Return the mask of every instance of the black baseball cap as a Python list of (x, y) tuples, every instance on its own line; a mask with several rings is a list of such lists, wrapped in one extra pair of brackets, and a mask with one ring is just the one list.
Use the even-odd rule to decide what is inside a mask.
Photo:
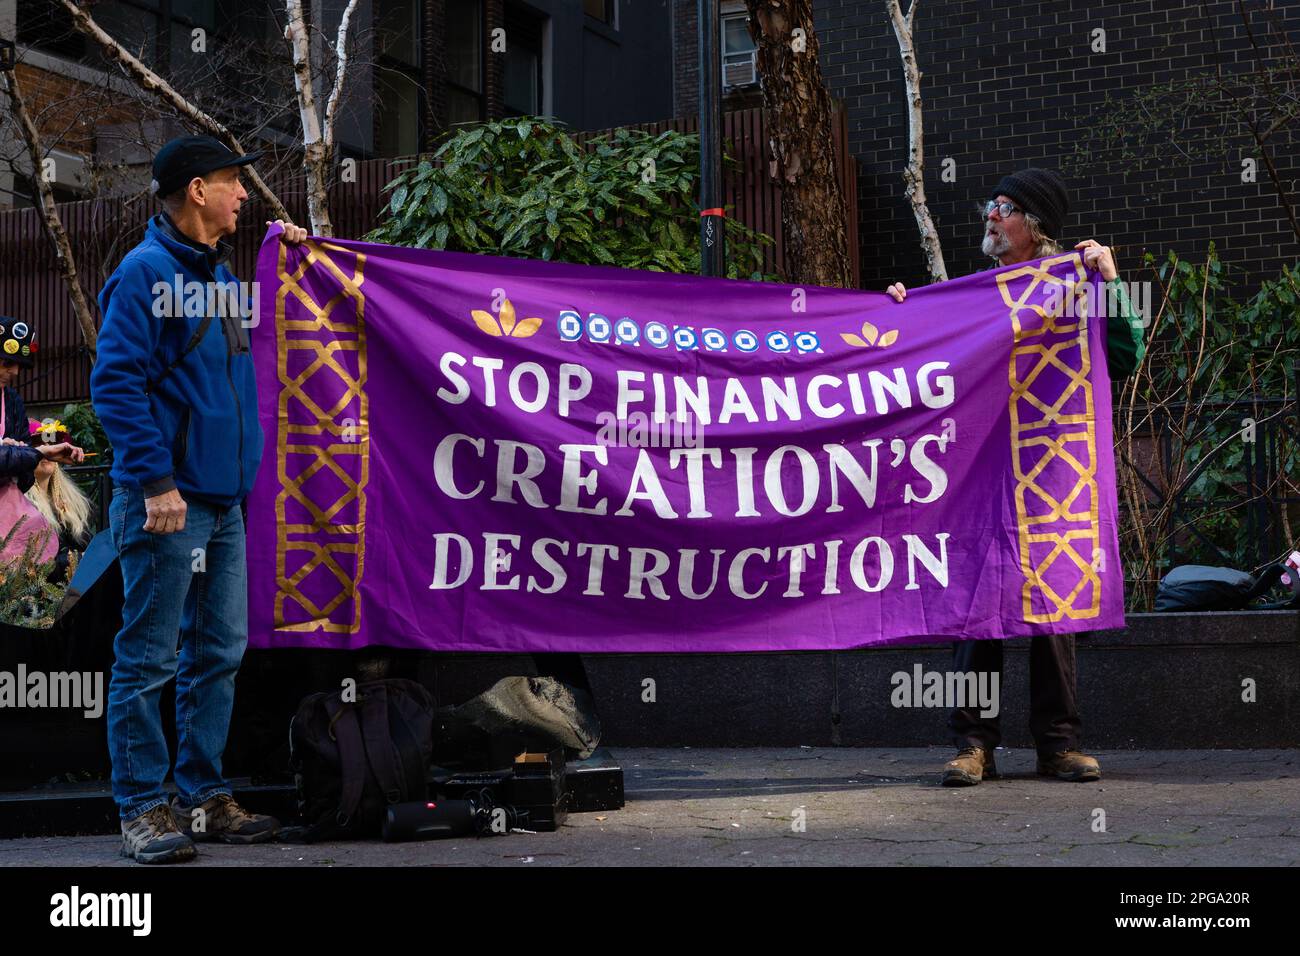
[(176, 138), (165, 144), (158, 152), (153, 160), (151, 191), (155, 196), (162, 197), (184, 187), (196, 176), (202, 176), (222, 168), (253, 163), (264, 155), (263, 150), (238, 155), (214, 137), (203, 135), (191, 135)]

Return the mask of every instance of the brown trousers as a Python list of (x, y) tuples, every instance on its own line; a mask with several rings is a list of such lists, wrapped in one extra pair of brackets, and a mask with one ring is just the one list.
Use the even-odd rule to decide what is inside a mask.
[[(1030, 729), (1040, 756), (1048, 756), (1059, 751), (1080, 749), (1081, 723), (1077, 705), (1075, 635), (1040, 635), (1030, 639)], [(991, 718), (980, 716), (978, 705), (950, 711), (948, 726), (956, 747), (979, 746), (991, 750), (1001, 742), (1000, 716)], [(961, 672), (984, 672), (1001, 674), (1003, 665), (1003, 640), (968, 640), (954, 643), (954, 670)], [(1004, 686), (999, 675), (999, 691)]]

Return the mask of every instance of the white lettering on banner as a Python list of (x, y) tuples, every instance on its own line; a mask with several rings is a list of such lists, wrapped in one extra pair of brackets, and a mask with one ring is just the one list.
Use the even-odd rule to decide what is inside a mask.
[(703, 463), (706, 456), (711, 467), (715, 469), (721, 468), (722, 463), (721, 448), (707, 448), (673, 449), (669, 451), (668, 460), (670, 468), (676, 468), (685, 459), (690, 508), (687, 514), (687, 518), (707, 518), (712, 516), (705, 504)]
[[(541, 446), (511, 439), (493, 439), (495, 454), (488, 450), (486, 439), (455, 433), (444, 436), (434, 448), (435, 486), (451, 500), (472, 500), (492, 486), (491, 501), (582, 514), (609, 515), (610, 492), (618, 492), (616, 517), (629, 518), (652, 514), (666, 520), (710, 518), (709, 495), (725, 484), (735, 494), (737, 518), (800, 517), (811, 513), (826, 490), (829, 500), (822, 509), (826, 513), (843, 513), (848, 506), (872, 509), (879, 505), (882, 473), (878, 450), (884, 439), (864, 439), (856, 447), (828, 442), (815, 451), (794, 444), (780, 445), (760, 460), (761, 482), (755, 478), (756, 448), (730, 448), (730, 460), (716, 447), (670, 449), (659, 457), (640, 447), (629, 479), (615, 488), (608, 487), (609, 446), (598, 444), (562, 444), (557, 447), (563, 456), (557, 487), (554, 464), (548, 462)], [(901, 438), (892, 439), (895, 454), (884, 466), (924, 480), (918, 484), (905, 480), (899, 497), (904, 504), (930, 504), (944, 495), (950, 484), (940, 461), (951, 439), (926, 433), (909, 444)], [(674, 471), (684, 468), (686, 481), (665, 481), (661, 470)]]
[(560, 502), (556, 507), (556, 511), (602, 515), (607, 513), (608, 499), (602, 498), (592, 507), (585, 507), (578, 503), (579, 495), (583, 491), (594, 495), (598, 473), (594, 468), (584, 474), (580, 473), (581, 465), (581, 455), (585, 452), (593, 454), (598, 464), (608, 465), (608, 455), (604, 445), (562, 444), (558, 449), (564, 454), (563, 475), (561, 487)]
[(630, 517), (634, 515), (631, 505), (636, 500), (649, 501), (658, 517), (672, 519), (679, 516), (669, 503), (650, 456), (645, 449), (639, 449), (631, 483), (623, 506), (614, 515)]
[[(491, 500), (504, 503), (517, 503), (511, 491), (517, 486), (527, 503), (536, 508), (548, 508), (534, 479), (542, 472), (545, 464), (544, 454), (538, 446), (526, 442), (499, 440), (498, 445), (498, 455), (496, 493)], [(524, 451), (525, 465), (522, 471), (516, 469), (515, 462), (519, 451)]]
[[(896, 542), (879, 536), (867, 536), (854, 543), (847, 562), (840, 562), (842, 539), (772, 547), (747, 547), (732, 554), (724, 549), (710, 549), (712, 569), (706, 590), (697, 586), (698, 548), (663, 549), (543, 538), (525, 545), (517, 533), (481, 532), (481, 543), (454, 532), (434, 533), (432, 590), (450, 590), (465, 586), (481, 564), (481, 590), (523, 590), (530, 593), (551, 594), (575, 590), (585, 584), (582, 595), (605, 596), (607, 587), (631, 600), (702, 600), (714, 594), (725, 561), (727, 589), (733, 597), (751, 601), (766, 593), (769, 583), (782, 588), (781, 598), (798, 599), (811, 596), (840, 594), (842, 584), (870, 595), (901, 584), (903, 590), (919, 590), (923, 574), (941, 590), (949, 587), (948, 531), (930, 535), (902, 534)], [(543, 578), (516, 563), (527, 552)], [(895, 570), (901, 557), (906, 558), (906, 583), (897, 578)], [(813, 569), (819, 564), (825, 569), (821, 575)]]
[(443, 438), (435, 448), (434, 463), (435, 480), (439, 489), (450, 498), (465, 500), (474, 498), (483, 487), (484, 481), (480, 480), (472, 491), (464, 492), (456, 487), (452, 476), (453, 468), (453, 456), (457, 442), (466, 442), (474, 448), (480, 459), (483, 457), (485, 444), (483, 439), (453, 433)]
[(702, 592), (696, 591), (694, 587), (695, 573), (695, 562), (698, 549), (683, 549), (680, 553), (678, 588), (683, 597), (693, 600), (702, 600), (708, 598), (713, 592), (717, 585), (722, 555), (726, 553), (724, 549), (710, 549), (713, 559), (711, 577), (708, 589)]
[[(452, 432), (438, 440), (433, 457), (435, 486), (453, 502), (490, 499), (493, 503), (612, 518), (707, 521), (726, 500), (725, 518), (745, 519), (766, 520), (772, 528), (819, 510), (829, 515), (899, 504), (924, 506), (942, 498), (951, 485), (943, 463), (956, 429), (936, 434), (866, 436), (849, 441), (740, 447), (706, 445), (701, 425), (729, 426), (733, 442), (748, 424), (807, 421), (806, 430), (841, 417), (889, 416), (913, 409), (946, 409), (957, 400), (948, 361), (930, 361), (911, 371), (901, 367), (797, 376), (717, 377), (622, 369), (599, 392), (591, 370), (570, 361), (550, 370), (541, 363), (445, 352), (439, 359), (436, 399), (452, 407), (476, 401), (484, 406), (592, 423), (593, 443), (568, 441), (547, 448), (529, 441)], [(748, 602), (769, 594), (784, 599), (949, 587), (949, 532), (883, 534), (812, 542), (758, 542), (737, 550), (635, 546), (546, 537), (530, 540), (506, 530), (466, 535), (444, 530), (433, 534), (431, 590), (469, 588), (547, 595), (567, 593), (641, 601), (699, 601), (725, 595)], [(676, 447), (650, 439), (650, 428), (671, 422), (691, 422), (693, 440)], [(921, 427), (942, 427), (937, 415)]]
[(532, 549), (533, 560), (545, 571), (552, 576), (552, 583), (544, 587), (538, 584), (535, 577), (529, 576), (527, 591), (545, 594), (554, 593), (562, 588), (568, 579), (563, 566), (547, 552), (547, 546), (558, 546), (561, 555), (567, 555), (569, 551), (569, 542), (550, 538), (542, 538), (534, 542)]
[[(949, 368), (948, 361), (934, 361), (921, 365), (911, 376), (903, 367), (838, 375), (816, 374), (801, 382), (793, 376), (758, 376), (755, 394), (753, 381), (733, 377), (669, 376), (637, 370), (619, 369), (615, 374), (613, 415), (621, 421), (634, 411), (647, 411), (658, 423), (671, 411), (681, 420), (694, 420), (705, 426), (743, 420), (750, 423), (803, 420), (805, 409), (815, 418), (828, 420), (846, 416), (884, 415), (920, 405), (933, 410), (948, 407), (956, 401), (953, 376), (939, 373)], [(501, 358), (478, 356), (468, 358), (450, 350), (439, 357), (438, 368), (444, 380), (434, 393), (445, 404), (461, 405), (473, 397), (489, 408), (506, 403), (525, 413), (536, 414), (552, 409), (562, 418), (574, 417), (574, 406), (591, 395), (594, 382), (591, 371), (578, 363), (561, 363), (552, 382), (552, 372), (535, 361), (513, 365), (505, 375), (504, 399), (498, 374), (507, 370)], [(467, 372), (466, 365), (478, 370), (477, 375)]]

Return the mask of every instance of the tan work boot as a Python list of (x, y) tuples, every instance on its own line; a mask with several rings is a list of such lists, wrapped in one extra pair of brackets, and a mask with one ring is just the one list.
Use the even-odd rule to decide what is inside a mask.
[(184, 807), (179, 798), (174, 799), (173, 808), (182, 831), (197, 842), (216, 839), (229, 844), (249, 844), (270, 841), (279, 833), (279, 822), (272, 816), (251, 813), (242, 808), (229, 794), (218, 793), (195, 808)]
[(164, 803), (128, 821), (121, 821), (123, 840), (121, 855), (146, 864), (161, 864), (183, 862), (194, 859), (198, 852), (191, 839), (180, 830), (169, 806)]
[(970, 786), (979, 784), (984, 777), (993, 779), (998, 777), (992, 751), (972, 746), (961, 749), (956, 757), (945, 765), (941, 781), (943, 786)]
[(1055, 776), (1061, 779), (1079, 782), (1095, 781), (1101, 779), (1101, 772), (1097, 760), (1078, 751), (1064, 751), (1053, 754), (1048, 760), (1040, 756), (1037, 765), (1037, 774), (1047, 776)]

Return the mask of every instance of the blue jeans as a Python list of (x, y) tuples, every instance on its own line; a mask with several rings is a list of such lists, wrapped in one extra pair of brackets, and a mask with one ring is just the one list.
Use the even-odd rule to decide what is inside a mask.
[(107, 712), (113, 795), (123, 820), (132, 819), (168, 801), (163, 785), (170, 763), (160, 712), (161, 690), (174, 676), (178, 749), (174, 778), (181, 798), (190, 807), (231, 789), (220, 771), (233, 705), (235, 679), (247, 642), (247, 571), (245, 557), (245, 533), (240, 506), (224, 507), (188, 500), (184, 531), (163, 535), (143, 531), (146, 515), (142, 490), (116, 486), (110, 506), (110, 525), (124, 581), (123, 627), (116, 637)]

